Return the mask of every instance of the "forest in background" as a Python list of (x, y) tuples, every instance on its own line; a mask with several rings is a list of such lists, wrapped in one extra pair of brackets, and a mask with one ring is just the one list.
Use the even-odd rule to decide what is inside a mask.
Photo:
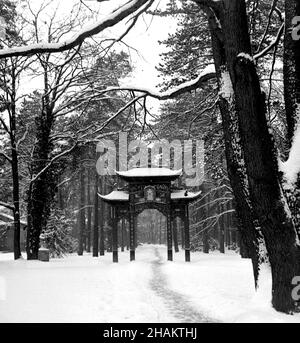
[[(1, 149), (0, 153), (1, 193), (0, 204), (14, 213), (14, 258), (20, 258), (20, 217), (27, 219), (27, 258), (36, 259), (42, 233), (54, 254), (89, 251), (95, 240), (95, 231), (99, 232), (100, 242), (94, 246), (94, 254), (110, 249), (110, 210), (97, 197), (96, 190), (105, 195), (117, 186), (112, 176), (98, 177), (95, 171), (96, 143), (103, 138), (117, 139), (118, 131), (128, 132), (131, 138), (140, 137), (150, 142), (158, 137), (170, 140), (203, 139), (205, 143), (205, 180), (202, 186), (203, 196), (192, 207), (192, 247), (205, 252), (217, 248), (224, 252), (225, 245), (232, 249), (240, 248), (242, 256), (252, 258), (255, 282), (257, 282), (261, 263), (270, 263), (273, 275), (273, 306), (280, 311), (291, 312), (297, 306), (290, 297), (292, 277), (300, 274), (299, 231), (299, 171), (294, 157), (297, 152), (297, 128), (299, 112), (299, 42), (292, 39), (290, 24), (295, 16), (300, 13), (297, 1), (237, 1), (169, 1), (164, 10), (151, 10), (152, 15), (178, 16), (178, 29), (161, 43), (167, 47), (157, 68), (161, 75), (160, 96), (146, 90), (120, 87), (119, 81), (132, 71), (129, 55), (120, 49), (114, 51), (114, 46), (126, 36), (105, 43), (81, 38), (71, 46), (51, 48), (51, 44), (61, 41), (67, 32), (80, 30), (83, 21), (93, 15), (79, 2), (66, 20), (56, 22), (55, 14), (40, 27), (39, 17), (46, 7), (34, 14), (28, 1), (22, 2), (31, 14), (31, 21), (16, 12), (14, 4), (7, 0), (0, 0), (0, 15), (7, 23), (5, 38), (0, 41), (4, 54), (0, 54), (1, 90)], [(113, 18), (116, 22), (133, 13), (132, 24), (143, 12), (148, 11), (154, 1), (135, 1)], [(37, 75), (42, 79), (43, 89), (27, 94), (20, 90), (29, 75)], [(149, 112), (146, 101), (149, 95), (163, 100), (160, 116)], [(195, 80), (208, 65), (215, 65), (213, 76), (205, 74), (189, 86), (185, 86), (186, 81)], [(146, 224), (144, 241), (159, 241), (160, 230), (151, 238), (151, 227)], [(24, 45), (34, 47), (16, 52), (8, 48)], [(50, 44), (35, 50), (34, 44), (43, 40)]]

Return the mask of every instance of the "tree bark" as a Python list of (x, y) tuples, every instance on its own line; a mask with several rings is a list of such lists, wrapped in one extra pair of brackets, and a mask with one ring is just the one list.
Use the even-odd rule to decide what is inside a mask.
[[(43, 69), (44, 85), (44, 93), (42, 97), (42, 107), (41, 114), (35, 118), (35, 130), (36, 128), (34, 149), (32, 155), (32, 160), (30, 163), (30, 172), (32, 180), (31, 179), (28, 191), (27, 216), (27, 227), (26, 250), (28, 259), (38, 259), (39, 241), (40, 234), (46, 227), (48, 218), (50, 214), (50, 207), (53, 201), (56, 190), (57, 183), (55, 179), (55, 172), (53, 166), (42, 172), (49, 162), (49, 157), (53, 147), (50, 136), (55, 120), (53, 112), (55, 104), (55, 96), (57, 89), (55, 89), (51, 96), (51, 90), (49, 86), (48, 70), (49, 54), (41, 64)], [(59, 77), (56, 81), (59, 82)]]
[[(49, 207), (54, 195), (54, 190), (52, 186), (52, 175), (50, 169), (40, 175), (38, 178), (30, 182), (28, 193), (28, 198), (27, 213), (28, 217), (27, 222), (27, 242), (26, 246), (27, 256), (29, 260), (38, 258), (39, 242), (39, 235), (46, 226), (50, 211)], [(47, 166), (49, 153), (51, 149), (50, 136), (51, 129), (54, 121), (52, 110), (46, 105), (42, 111), (41, 116), (35, 118), (36, 126), (36, 141), (33, 154), (33, 159), (31, 163), (31, 172), (32, 178)]]
[(98, 173), (96, 173), (95, 180), (95, 186), (94, 205), (94, 216), (93, 235), (93, 257), (98, 257), (98, 250), (99, 234), (99, 199), (98, 194), (99, 178)]
[[(219, 249), (220, 253), (225, 253), (225, 236), (224, 219), (224, 215), (221, 215), (220, 219), (219, 217)], [(222, 203), (219, 207), (220, 213), (224, 212), (223, 211), (223, 207)]]
[(209, 254), (209, 247), (210, 249), (209, 242), (209, 238), (207, 230), (206, 229), (203, 233), (203, 251), (205, 254)]
[[(105, 252), (105, 244), (104, 227), (104, 221), (105, 223), (104, 216), (104, 211), (105, 205), (102, 199), (100, 199), (100, 251), (100, 256), (104, 256)], [(102, 195), (103, 193), (104, 187), (103, 176), (100, 177), (100, 179), (98, 175), (97, 177), (99, 178), (100, 182), (100, 189)]]
[(19, 177), (18, 158), (18, 154), (16, 140), (16, 79), (15, 74), (12, 69), (12, 83), (11, 102), (11, 106), (9, 114), (10, 122), (10, 130), (11, 152), (11, 164), (13, 187), (13, 199), (14, 209), (13, 213), (14, 219), (14, 260), (21, 258), (20, 237), (20, 207), (19, 200), (20, 202), (19, 185)]
[(88, 172), (87, 187), (87, 207), (88, 205), (87, 212), (87, 252), (91, 252), (91, 227), (92, 217), (91, 198), (90, 192), (91, 176), (91, 172), (89, 168)]
[[(255, 287), (257, 284), (259, 269), (259, 258), (258, 247), (259, 233), (254, 224), (251, 206), (249, 197), (248, 184), (242, 151), (239, 145), (240, 134), (239, 133), (237, 113), (234, 108), (234, 99), (220, 94), (219, 102), (219, 106), (222, 119), (223, 132), (224, 136), (226, 161), (228, 175), (235, 200), (235, 206), (238, 223), (238, 227), (243, 248), (243, 252), (247, 257), (251, 257), (253, 268)], [(208, 17), (209, 25), (211, 36), (213, 54), (218, 84), (220, 90), (223, 85), (223, 73), (226, 72), (226, 59), (224, 35), (215, 21), (216, 19), (221, 20), (222, 12), (213, 12), (204, 7)]]
[(78, 251), (78, 255), (81, 256), (83, 255), (84, 235), (85, 233), (85, 189), (84, 185), (85, 179), (85, 175), (83, 167), (81, 167), (80, 174), (80, 193), (79, 212), (79, 236)]
[(245, 0), (223, 0), (224, 15), (221, 24), (223, 28), (226, 43), (225, 45), (227, 64), (233, 86), (236, 102), (235, 106), (238, 116), (241, 140), (249, 182), (250, 197), (254, 212), (261, 227), (269, 257), (272, 271), (272, 304), (276, 310), (288, 313), (296, 308), (291, 296), (292, 288), (291, 281), (295, 275), (300, 275), (300, 259), (299, 248), (296, 243), (296, 231), (292, 221), (286, 210), (286, 200), (282, 193), (278, 175), (279, 175), (273, 139), (269, 134), (266, 116), (265, 98), (261, 91), (260, 85), (254, 62), (249, 56), (251, 55), (251, 48), (247, 22)]
[[(284, 154), (287, 160), (290, 149), (292, 146), (296, 131), (297, 128), (300, 123), (300, 44), (300, 40), (294, 40), (292, 33), (293, 27), (292, 22), (295, 17), (300, 17), (300, 5), (299, 1), (293, 0), (286, 1), (285, 2), (285, 21), (284, 54), (283, 74), (284, 80), (284, 94), (288, 139), (288, 148), (286, 153)], [(292, 215), (299, 239), (300, 239), (300, 175), (298, 175), (298, 179), (296, 183), (293, 187), (285, 187), (285, 190)]]
[(285, 19), (286, 25), (285, 25), (284, 48), (283, 66), (284, 82), (284, 92), (285, 106), (287, 125), (287, 132), (289, 148), (291, 147), (296, 125), (298, 120), (297, 115), (297, 104), (300, 104), (300, 40), (294, 40), (292, 34), (293, 24), (292, 26), (292, 21), (296, 16), (300, 16), (300, 4), (298, 0), (285, 0)]

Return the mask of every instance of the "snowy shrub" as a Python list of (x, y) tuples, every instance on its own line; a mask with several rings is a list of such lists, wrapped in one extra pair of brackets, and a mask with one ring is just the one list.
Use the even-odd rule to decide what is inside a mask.
[(40, 236), (41, 243), (44, 247), (49, 249), (51, 257), (62, 257), (68, 253), (72, 253), (76, 251), (78, 242), (71, 234), (72, 228), (74, 221), (72, 214), (65, 210), (54, 209), (51, 214), (48, 221), (46, 230), (44, 230)]

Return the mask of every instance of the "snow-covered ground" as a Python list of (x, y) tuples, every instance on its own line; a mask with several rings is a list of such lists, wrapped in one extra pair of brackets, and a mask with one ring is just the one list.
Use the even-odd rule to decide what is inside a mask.
[(256, 295), (253, 285), (250, 260), (241, 259), (238, 255), (231, 252), (225, 255), (214, 253), (207, 255), (200, 253), (192, 253), (192, 263), (185, 263), (183, 251), (175, 254), (173, 263), (166, 261), (166, 247), (155, 245), (145, 245), (138, 248), (135, 262), (129, 262), (129, 255), (127, 251), (119, 253), (119, 264), (113, 264), (109, 253), (103, 257), (93, 258), (89, 253), (82, 256), (72, 255), (62, 259), (52, 259), (48, 262), (19, 260), (14, 262), (12, 254), (0, 253), (0, 322), (134, 322), (197, 322), (201, 321), (248, 322), (300, 322), (300, 315), (290, 316), (279, 314), (271, 308), (268, 282)]

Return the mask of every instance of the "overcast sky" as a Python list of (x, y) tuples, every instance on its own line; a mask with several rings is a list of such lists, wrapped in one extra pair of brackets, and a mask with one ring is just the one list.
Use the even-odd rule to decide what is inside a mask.
[[(134, 49), (128, 50), (123, 44), (122, 49), (130, 53), (131, 58), (134, 69), (131, 79), (127, 79), (126, 83), (138, 85), (142, 85), (149, 88), (154, 88), (159, 81), (157, 72), (155, 67), (159, 62), (159, 54), (164, 51), (164, 47), (159, 45), (158, 41), (167, 38), (168, 33), (176, 31), (176, 23), (175, 19), (169, 18), (154, 17), (150, 15), (144, 14), (140, 18), (135, 26), (123, 41)], [(100, 17), (104, 17), (121, 4), (125, 3), (127, 0), (111, 0), (101, 3), (91, 0), (85, 0), (85, 4), (91, 8), (100, 11)], [(53, 5), (46, 9), (50, 12), (54, 10), (58, 4), (58, 17), (63, 18), (69, 12), (72, 7), (79, 0), (64, 0), (66, 1), (53, 0)], [(118, 37), (120, 33), (124, 31), (125, 19), (122, 24), (105, 31), (101, 36), (110, 37)], [(154, 4), (151, 9), (162, 8), (166, 5), (167, 1), (157, 0)], [(34, 10), (38, 9), (44, 0), (31, 0), (30, 4)], [(37, 87), (37, 82), (33, 81), (26, 85), (26, 92), (31, 91)], [(156, 112), (160, 103), (156, 100), (151, 100), (151, 105)], [(86, 26), (92, 23), (87, 19)]]

